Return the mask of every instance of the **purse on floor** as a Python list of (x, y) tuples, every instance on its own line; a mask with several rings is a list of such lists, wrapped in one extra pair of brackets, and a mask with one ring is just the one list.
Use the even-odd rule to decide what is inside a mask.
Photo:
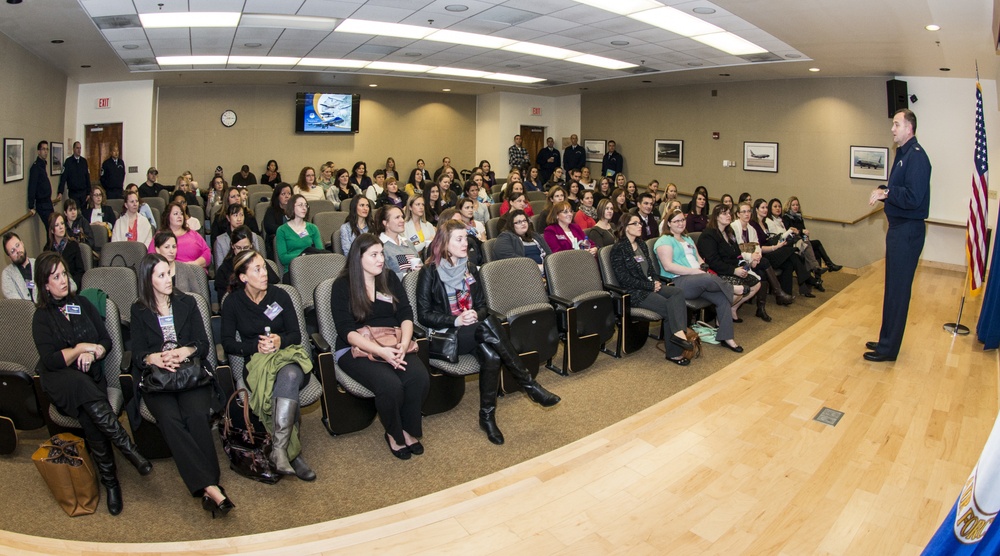
[[(374, 342), (383, 347), (392, 347), (401, 345), (402, 333), (401, 327), (377, 327), (365, 326), (357, 330), (363, 337)], [(381, 358), (355, 346), (351, 348), (351, 355), (355, 358), (361, 358), (366, 357), (373, 361), (381, 361)], [(417, 353), (418, 347), (412, 337), (408, 346), (405, 353)]]
[(429, 358), (446, 361), (450, 363), (457, 363), (458, 359), (457, 351), (458, 343), (457, 328), (450, 328), (439, 332), (429, 331), (428, 336), (428, 352)]
[[(270, 435), (261, 425), (259, 433), (251, 420), (249, 409), (249, 392), (244, 388), (236, 391), (230, 396), (223, 417), (223, 425), (219, 430), (224, 450), (230, 461), (230, 468), (242, 476), (267, 484), (274, 484), (282, 478), (269, 458), (272, 448), (272, 440)], [(242, 426), (234, 424), (234, 411), (236, 411), (236, 423), (242, 416)], [(240, 416), (240, 405), (242, 405), (242, 411)]]
[(143, 392), (177, 392), (189, 390), (210, 384), (214, 378), (214, 374), (207, 362), (203, 362), (198, 356), (187, 359), (173, 372), (151, 364), (143, 373), (140, 386)]
[(45, 481), (60, 507), (71, 517), (96, 513), (100, 497), (94, 466), (82, 439), (70, 433), (61, 433), (42, 443), (32, 456), (32, 460)]

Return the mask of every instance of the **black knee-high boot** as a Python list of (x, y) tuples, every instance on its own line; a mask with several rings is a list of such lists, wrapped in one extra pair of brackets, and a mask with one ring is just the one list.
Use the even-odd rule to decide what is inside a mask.
[[(765, 272), (766, 284), (770, 286), (771, 293), (774, 293), (776, 301), (778, 305), (788, 305), (792, 304), (794, 298), (782, 289), (779, 279), (774, 271), (773, 267), (768, 267)], [(758, 302), (760, 302), (761, 296), (758, 296)]]
[(81, 407), (94, 424), (101, 432), (122, 454), (138, 471), (140, 475), (148, 475), (152, 469), (152, 464), (138, 452), (137, 447), (119, 422), (110, 405), (106, 400), (100, 400), (82, 405)]
[(479, 381), (480, 399), (479, 425), (492, 443), (499, 445), (504, 444), (504, 437), (496, 422), (496, 410), (501, 363), (501, 359), (489, 344), (479, 342), (475, 353), (480, 365)]
[(760, 281), (760, 289), (756, 295), (756, 301), (757, 307), (755, 315), (766, 322), (771, 322), (771, 318), (766, 311), (766, 302), (769, 291), (769, 285), (767, 281)]
[(105, 438), (97, 439), (88, 438), (86, 441), (97, 470), (100, 481), (106, 490), (106, 502), (108, 510), (111, 515), (119, 515), (123, 509), (123, 502), (121, 488), (117, 476), (115, 459), (110, 445)]
[(508, 369), (528, 396), (533, 401), (545, 407), (556, 405), (560, 400), (558, 396), (546, 390), (533, 379), (523, 364), (516, 350), (509, 341), (500, 324), (493, 316), (489, 316), (479, 324), (476, 330), (476, 338), (477, 342), (491, 345), (503, 363)]

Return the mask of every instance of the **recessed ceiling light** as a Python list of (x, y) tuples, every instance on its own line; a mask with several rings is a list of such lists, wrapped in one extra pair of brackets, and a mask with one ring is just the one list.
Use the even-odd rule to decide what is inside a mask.
[(945, 67), (940, 68), (938, 69), (943, 72), (947, 72), (951, 70), (952, 69)]
[(296, 57), (259, 56), (228, 56), (228, 64), (274, 65), (295, 65), (299, 63), (301, 59)]
[(370, 84), (369, 87), (373, 88), (378, 87), (378, 85), (373, 83), (374, 84)]
[(422, 39), (436, 30), (434, 29), (411, 25), (366, 20), (354, 19), (346, 19), (336, 27), (335, 32), (342, 32), (395, 37), (399, 38)]
[(241, 12), (162, 12), (160, 13), (149, 13), (139, 14), (139, 18), (144, 28), (178, 28), (199, 27), (236, 28), (240, 22)]
[(133, 44), (126, 44), (122, 46), (123, 49), (128, 50), (136, 50), (140, 48), (139, 45)]
[(58, 39), (57, 39), (49, 41), (53, 44), (63, 44), (64, 42), (64, 40)]
[(442, 92), (451, 92), (451, 89), (449, 88), (444, 88), (443, 87)]
[(245, 47), (250, 48), (258, 48), (262, 46), (262, 43), (256, 42), (249, 42), (244, 44)]
[(583, 54), (566, 59), (566, 61), (589, 65), (606, 69), (619, 70), (637, 67), (635, 64), (633, 64), (599, 56), (587, 54)]
[(469, 10), (468, 6), (458, 4), (449, 5), (445, 6), (445, 10), (451, 12), (463, 12)]
[(801, 58), (801, 55), (796, 53), (792, 53), (785, 55), (786, 58), (791, 59), (796, 59)]
[(810, 67), (808, 71), (813, 72), (819, 72), (820, 70), (820, 68), (814, 67), (811, 68)]
[(629, 41), (621, 40), (615, 40), (610, 42), (611, 45), (618, 46), (626, 46), (630, 44), (630, 42)]
[(422, 56), (422, 53), (416, 52), (408, 52), (404, 53), (404, 56), (411, 57), (418, 57)]
[(484, 78), (505, 81), (529, 84), (545, 81), (545, 79), (518, 75), (499, 73), (485, 75)]
[(934, 24), (930, 24), (926, 26), (925, 25), (925, 29), (929, 31), (936, 31), (940, 30), (941, 26)]
[(697, 7), (693, 9), (692, 8), (692, 12), (702, 15), (708, 15), (716, 13), (715, 9), (707, 7)]
[(282, 14), (252, 14), (248, 13), (242, 15), (239, 23), (240, 27), (252, 27), (307, 30), (332, 31), (340, 21), (336, 18)]

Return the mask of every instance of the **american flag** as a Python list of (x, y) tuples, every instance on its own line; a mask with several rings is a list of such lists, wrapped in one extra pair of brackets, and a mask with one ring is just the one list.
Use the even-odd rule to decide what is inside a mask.
[(972, 178), (972, 196), (970, 200), (970, 209), (967, 226), (967, 254), (971, 276), (970, 287), (973, 295), (979, 294), (983, 286), (986, 262), (986, 231), (987, 209), (988, 171), (987, 140), (984, 122), (982, 92), (980, 84), (977, 79), (976, 90), (976, 125), (974, 158), (975, 172)]

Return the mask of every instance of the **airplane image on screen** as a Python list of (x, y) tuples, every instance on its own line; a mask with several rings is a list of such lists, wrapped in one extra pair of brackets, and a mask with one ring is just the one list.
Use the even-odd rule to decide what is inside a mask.
[(860, 168), (880, 169), (884, 167), (882, 160), (882, 155), (873, 160), (869, 158), (865, 159), (859, 158), (856, 165)]
[(769, 158), (770, 154), (762, 154), (760, 155), (756, 154), (751, 150), (750, 149), (750, 154), (751, 158), (758, 159), (764, 159)]

